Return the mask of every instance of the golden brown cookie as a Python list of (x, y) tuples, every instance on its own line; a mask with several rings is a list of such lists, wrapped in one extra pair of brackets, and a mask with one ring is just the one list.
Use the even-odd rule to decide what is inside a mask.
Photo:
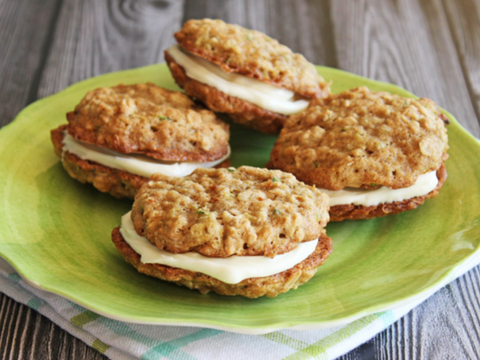
[[(280, 44), (275, 40), (260, 32), (244, 28), (240, 26), (226, 23), (220, 20), (202, 19), (204, 20), (190, 20), (174, 35), (182, 50), (218, 66), (226, 73), (234, 73), (292, 91), (298, 99), (320, 98), (329, 94), (329, 85), (318, 74), (314, 65), (308, 62), (302, 55), (294, 53), (287, 47)], [(267, 110), (245, 100), (228, 95), (212, 86), (195, 80), (186, 75), (185, 69), (177, 63), (167, 49), (165, 56), (167, 62), (177, 83), (184, 88), (187, 94), (198, 99), (207, 105), (211, 110), (228, 114), (237, 122), (264, 132), (274, 133), (280, 130), (287, 116), (272, 110)]]
[[(200, 108), (182, 93), (167, 90), (152, 84), (139, 84), (135, 85), (121, 85), (111, 88), (100, 88), (87, 93), (75, 110), (67, 114), (69, 123), (51, 131), (51, 136), (56, 154), (62, 159), (62, 163), (69, 175), (83, 183), (91, 183), (102, 192), (106, 192), (116, 197), (133, 197), (141, 185), (146, 181), (153, 171), (169, 171), (170, 165), (176, 169), (171, 176), (182, 176), (186, 172), (194, 170), (180, 170), (176, 164), (188, 164), (189, 169), (198, 165), (223, 167), (229, 165), (228, 125), (221, 121), (211, 111)], [(76, 153), (67, 145), (67, 140), (80, 145), (81, 149), (93, 150), (120, 158), (140, 160), (141, 164), (135, 164), (136, 168), (126, 167)], [(151, 168), (152, 164), (165, 165), (164, 169)]]
[(287, 47), (278, 43), (279, 42), (258, 31), (247, 29), (237, 25), (225, 23), (221, 20), (201, 19), (203, 20), (190, 20), (185, 23), (180, 31), (175, 33), (175, 37), (178, 43), (189, 52), (219, 65), (227, 72), (235, 72), (250, 77), (277, 85), (295, 92), (306, 97), (319, 98), (323, 96), (322, 86), (327, 84), (319, 82), (319, 77), (314, 66), (310, 63), (300, 54), (294, 53)]
[(145, 155), (163, 161), (210, 161), (218, 159), (227, 153), (229, 136), (228, 125), (217, 118), (211, 111), (200, 108), (182, 93), (165, 89), (150, 83), (146, 84), (120, 85), (109, 88), (98, 88), (88, 93), (76, 107), (74, 111), (67, 114), (69, 125), (68, 132), (76, 139), (86, 143), (101, 146), (120, 153)]
[[(132, 231), (157, 251), (165, 251), (173, 256), (177, 254), (194, 253), (205, 259), (222, 259), (227, 262), (232, 256), (270, 258), (287, 255), (306, 244), (313, 244), (312, 252), (293, 266), (273, 275), (248, 278), (236, 283), (227, 283), (205, 273), (154, 263), (142, 263), (139, 255), (124, 237), (124, 233), (117, 227), (112, 234), (113, 241), (126, 260), (143, 273), (206, 293), (212, 291), (226, 295), (240, 295), (254, 298), (265, 295), (273, 297), (305, 282), (315, 274), (316, 268), (324, 262), (332, 250), (331, 240), (325, 233), (324, 227), (329, 220), (327, 196), (316, 189), (299, 182), (291, 175), (280, 171), (246, 167), (234, 169), (197, 169), (189, 176), (182, 178), (171, 178), (156, 174), (137, 193), (130, 217)], [(317, 244), (310, 242), (319, 239)]]
[(237, 169), (198, 169), (185, 178), (172, 178), (157, 174), (153, 175), (150, 182), (137, 194), (132, 211), (132, 218), (137, 233), (148, 238), (157, 248), (173, 253), (180, 253), (194, 251), (206, 256), (225, 258), (234, 255), (261, 255), (270, 257), (287, 252), (297, 247), (298, 243), (317, 239), (328, 220), (328, 198), (315, 188), (301, 184), (293, 175), (282, 172), (244, 166)]
[[(405, 189), (415, 184), (420, 175), (439, 170), (447, 157), (448, 141), (443, 114), (433, 101), (428, 99), (411, 99), (384, 92), (372, 92), (364, 86), (337, 94), (313, 103), (306, 111), (290, 117), (272, 149), (270, 166), (293, 174), (300, 180), (322, 189), (333, 190), (341, 190), (345, 188), (377, 189), (383, 186), (392, 189)], [(335, 205), (331, 208), (332, 219), (374, 217), (382, 214), (395, 213), (413, 206), (399, 206), (399, 211), (389, 207), (384, 210), (364, 209), (348, 210), (336, 212)], [(440, 170), (437, 175), (440, 187), (447, 175)], [(431, 193), (428, 197), (436, 195), (438, 189)]]

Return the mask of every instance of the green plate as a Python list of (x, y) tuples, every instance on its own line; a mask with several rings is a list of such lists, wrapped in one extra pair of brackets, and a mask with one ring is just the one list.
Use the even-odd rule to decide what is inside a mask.
[[(328, 224), (327, 231), (333, 240), (334, 252), (309, 283), (276, 298), (249, 299), (211, 294), (206, 295), (140, 274), (122, 259), (110, 239), (111, 230), (119, 224), (120, 218), (132, 206), (130, 201), (114, 199), (70, 178), (62, 168), (50, 142), (49, 130), (65, 122), (65, 113), (73, 109), (87, 91), (97, 87), (151, 81), (168, 88), (177, 89), (166, 66), (160, 64), (147, 67), (103, 75), (76, 84), (57, 94), (39, 101), (25, 108), (12, 123), (0, 130), (0, 255), (13, 265), (22, 277), (30, 283), (62, 296), (107, 317), (137, 323), (202, 326), (246, 333), (263, 333), (286, 328), (306, 329), (339, 325), (370, 314), (413, 302), (443, 286), (462, 263), (470, 259), (479, 248), (480, 236), (480, 220), (480, 145), (449, 115), (452, 122), (448, 130), (450, 142), (450, 158), (447, 162), (449, 178), (438, 196), (416, 210), (394, 216), (366, 221), (350, 221)], [(232, 124), (232, 164), (262, 166), (267, 162), (274, 138)], [(334, 92), (362, 85), (408, 96), (413, 95), (395, 86), (370, 80), (332, 68), (318, 67), (318, 71), (328, 80), (332, 80)]]

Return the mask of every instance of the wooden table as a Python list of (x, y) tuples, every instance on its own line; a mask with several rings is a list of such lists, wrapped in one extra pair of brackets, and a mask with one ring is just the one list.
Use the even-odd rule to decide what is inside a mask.
[[(265, 32), (305, 56), (313, 63), (334, 67), (375, 79), (397, 84), (420, 96), (429, 97), (448, 110), (475, 136), (480, 137), (480, 0), (337, 0), (325, 1), (303, 0), (190, 0), (124, 1), (64, 0), (0, 0), (0, 126), (8, 124), (24, 106), (36, 100), (59, 91), (76, 82), (103, 73), (163, 62), (163, 50), (174, 43), (173, 34), (187, 19), (208, 17), (221, 19)], [(480, 359), (480, 271), (477, 267), (438, 292), (399, 321), (364, 345), (346, 355), (341, 359)], [(100, 359), (104, 357), (36, 312), (0, 294), (0, 359)]]

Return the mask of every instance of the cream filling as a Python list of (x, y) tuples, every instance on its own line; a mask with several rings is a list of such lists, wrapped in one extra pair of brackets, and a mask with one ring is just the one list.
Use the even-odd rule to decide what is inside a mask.
[(188, 77), (204, 84), (209, 85), (228, 95), (236, 97), (254, 104), (263, 109), (285, 115), (289, 115), (303, 110), (308, 107), (308, 101), (304, 100), (294, 100), (295, 93), (289, 90), (285, 89), (242, 75), (235, 73), (229, 73), (222, 70), (220, 66), (188, 53), (182, 49), (179, 45), (175, 45), (167, 50), (169, 55), (184, 69)]
[(145, 264), (150, 263), (166, 265), (173, 267), (202, 273), (229, 284), (236, 284), (247, 278), (265, 277), (279, 273), (292, 267), (304, 260), (315, 251), (318, 240), (311, 241), (299, 244), (297, 248), (285, 254), (277, 255), (273, 259), (263, 256), (231, 256), (228, 258), (212, 258), (204, 256), (194, 252), (179, 254), (174, 254), (160, 250), (148, 241), (145, 237), (138, 235), (135, 229), (129, 212), (122, 217), (120, 232), (125, 240), (132, 248), (136, 252), (141, 256), (141, 262)]
[(321, 189), (320, 190), (328, 195), (330, 199), (330, 206), (351, 204), (355, 205), (372, 206), (384, 203), (390, 203), (400, 201), (427, 194), (436, 188), (438, 181), (436, 171), (433, 171), (419, 176), (415, 184), (407, 188), (395, 189), (391, 189), (387, 187), (381, 187), (375, 190), (347, 188), (342, 190), (336, 191)]
[(209, 162), (190, 162), (170, 163), (164, 162), (139, 155), (128, 155), (120, 153), (101, 147), (81, 142), (75, 139), (66, 132), (63, 141), (64, 149), (84, 160), (90, 160), (111, 168), (122, 170), (137, 175), (149, 178), (152, 174), (157, 173), (174, 177), (182, 177), (190, 174), (198, 167), (209, 168), (214, 167), (227, 159), (230, 155), (230, 148), (225, 156), (217, 160)]

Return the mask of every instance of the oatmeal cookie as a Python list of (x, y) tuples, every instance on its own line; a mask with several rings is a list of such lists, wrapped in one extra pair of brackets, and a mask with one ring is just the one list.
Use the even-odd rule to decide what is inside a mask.
[(408, 188), (416, 184), (419, 176), (437, 170), (438, 185), (431, 193), (422, 195), (420, 199), (412, 200), (409, 204), (382, 206), (383, 211), (373, 207), (353, 207), (346, 203), (341, 209), (336, 206), (331, 207), (332, 219), (376, 217), (382, 214), (394, 213), (416, 207), (427, 198), (435, 196), (446, 178), (446, 172), (441, 169), (447, 157), (448, 143), (445, 117), (433, 101), (425, 98), (416, 100), (384, 92), (371, 92), (367, 87), (360, 87), (313, 102), (308, 109), (289, 118), (273, 148), (269, 167), (292, 173), (300, 180), (322, 189), (333, 190), (341, 190), (346, 188), (377, 189), (384, 187), (394, 190)]
[(69, 123), (51, 131), (51, 137), (55, 151), (69, 175), (83, 183), (91, 183), (99, 190), (117, 197), (133, 197), (142, 184), (146, 182), (153, 172), (162, 172), (175, 176), (185, 176), (197, 166), (228, 167), (229, 145), (229, 126), (217, 118), (215, 114), (196, 105), (185, 94), (167, 90), (151, 84), (139, 84), (137, 85), (121, 85), (111, 88), (99, 88), (88, 93), (73, 112), (67, 114)]
[(145, 155), (163, 161), (196, 161), (205, 162), (218, 159), (227, 153), (229, 136), (228, 125), (217, 118), (211, 111), (200, 108), (182, 93), (165, 89), (150, 83), (146, 84), (120, 85), (109, 88), (98, 88), (88, 93), (76, 107), (74, 111), (67, 114), (69, 125), (68, 132), (76, 139), (86, 143), (101, 146), (120, 153)]
[[(240, 26), (226, 23), (220, 20), (202, 19), (204, 20), (190, 20), (185, 23), (181, 30), (175, 33), (175, 37), (182, 51), (216, 65), (226, 74), (237, 74), (267, 84), (272, 84), (273, 88), (289, 90), (295, 97), (290, 101), (303, 100), (325, 97), (329, 92), (329, 84), (318, 74), (314, 65), (310, 63), (300, 54), (294, 53), (287, 47), (280, 44), (275, 40), (260, 32), (244, 28)], [(166, 50), (165, 57), (174, 78), (179, 85), (184, 88), (187, 94), (198, 99), (207, 105), (213, 111), (225, 113), (231, 116), (234, 121), (267, 133), (278, 133), (289, 114), (267, 108), (248, 100), (228, 94), (212, 85), (191, 78), (185, 68)]]
[(197, 252), (205, 256), (225, 258), (234, 255), (248, 256), (259, 255), (271, 257), (288, 252), (297, 247), (299, 243), (317, 239), (328, 221), (328, 197), (313, 187), (308, 186), (298, 181), (290, 174), (275, 170), (269, 170), (245, 166), (235, 169), (197, 169), (189, 176), (182, 178), (173, 178), (155, 174), (136, 196), (132, 211), (132, 219), (137, 233), (145, 237), (159, 249), (172, 253)]
[(318, 98), (322, 97), (327, 86), (318, 75), (313, 64), (309, 63), (301, 54), (294, 53), (287, 47), (277, 41), (258, 31), (247, 29), (237, 25), (226, 23), (220, 20), (204, 19), (200, 20), (188, 20), (179, 32), (175, 33), (175, 38), (180, 45), (189, 52), (218, 65), (226, 72), (234, 72), (263, 81), (271, 83), (307, 97)]
[[(329, 219), (327, 196), (316, 189), (297, 181), (292, 175), (277, 171), (244, 166), (236, 169), (197, 169), (190, 176), (175, 179), (156, 174), (137, 192), (131, 213), (123, 216), (121, 225), (112, 231), (112, 240), (119, 251), (139, 272), (207, 293), (211, 291), (225, 295), (240, 295), (252, 298), (263, 296), (273, 297), (295, 288), (309, 280), (332, 252), (332, 241), (326, 234), (324, 228)], [(235, 262), (241, 260), (241, 266), (233, 268)], [(223, 277), (223, 272), (236, 275)], [(167, 255), (165, 259), (159, 260), (162, 255)], [(252, 261), (247, 266), (244, 261)], [(192, 265), (199, 261), (201, 265)]]
[(276, 142), (271, 154), (271, 162), (273, 167), (292, 173), (300, 180), (330, 190), (338, 190), (348, 187), (364, 187), (371, 188), (370, 184), (382, 185), (394, 189), (407, 187), (414, 184), (419, 175), (438, 169), (447, 158), (448, 141), (444, 122), (440, 115), (440, 111), (433, 101), (428, 99), (415, 100), (384, 92), (371, 92), (365, 86), (337, 94), (311, 105), (307, 110), (290, 118)]

